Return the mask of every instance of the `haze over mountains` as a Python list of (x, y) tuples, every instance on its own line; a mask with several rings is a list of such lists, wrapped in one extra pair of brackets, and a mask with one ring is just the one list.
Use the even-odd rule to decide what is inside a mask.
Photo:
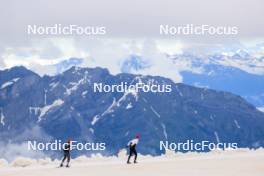
[[(231, 92), (240, 95), (248, 101), (258, 107), (264, 107), (264, 57), (260, 49), (264, 47), (260, 44), (257, 48), (245, 49), (238, 49), (234, 51), (230, 49), (225, 52), (216, 52), (212, 54), (204, 55), (186, 52), (181, 54), (173, 55), (167, 55), (167, 58), (171, 60), (174, 66), (175, 72), (178, 72), (182, 78), (182, 83), (184, 83), (199, 87), (205, 87), (213, 89)], [(126, 60), (122, 66), (122, 72), (139, 73), (152, 65), (144, 60), (145, 59), (138, 56), (132, 56)]]
[[(193, 52), (184, 52), (181, 54), (166, 54), (166, 57), (160, 56), (160, 62), (156, 62), (151, 58), (147, 58), (139, 54), (132, 54), (126, 58), (122, 59), (117, 67), (119, 67), (121, 73), (143, 74), (161, 76), (169, 78), (176, 82), (180, 82), (199, 87), (204, 87), (222, 91), (227, 91), (241, 96), (260, 109), (263, 109), (264, 105), (264, 66), (263, 45), (260, 44), (252, 48), (240, 48), (242, 47), (227, 48), (205, 55), (197, 54)], [(84, 59), (80, 58), (71, 58), (56, 64), (57, 73), (61, 73), (73, 66), (82, 66), (84, 63)], [(113, 67), (116, 67), (115, 64), (113, 61)], [(111, 68), (109, 68), (109, 69), (111, 73)]]

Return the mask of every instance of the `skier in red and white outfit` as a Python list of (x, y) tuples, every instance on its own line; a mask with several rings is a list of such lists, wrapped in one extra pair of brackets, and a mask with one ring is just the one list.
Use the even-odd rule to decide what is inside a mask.
[(135, 155), (134, 158), (134, 163), (137, 163), (137, 154), (136, 147), (139, 141), (140, 136), (138, 135), (136, 135), (136, 137), (130, 141), (128, 142), (127, 147), (129, 147), (129, 156), (127, 162), (127, 164), (130, 164), (130, 160), (131, 156)]

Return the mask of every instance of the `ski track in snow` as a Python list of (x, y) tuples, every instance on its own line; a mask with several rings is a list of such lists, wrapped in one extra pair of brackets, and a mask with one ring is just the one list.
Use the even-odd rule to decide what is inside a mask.
[(60, 175), (64, 176), (85, 176), (89, 175), (102, 176), (114, 175), (125, 176), (149, 176), (147, 175), (156, 176), (212, 176), (216, 175), (231, 176), (259, 176), (263, 175), (263, 169), (264, 153), (263, 149), (252, 150), (248, 149), (238, 149), (236, 150), (216, 150), (209, 152), (189, 152), (183, 153), (166, 150), (164, 155), (158, 156), (143, 155), (139, 154), (139, 164), (135, 165), (128, 165), (123, 162), (127, 160), (126, 150), (121, 150), (117, 156), (104, 156), (97, 154), (88, 157), (84, 155), (79, 156), (71, 160), (71, 168), (58, 168), (60, 161), (49, 158), (43, 158), (39, 159), (23, 157), (17, 157), (11, 162), (6, 161), (5, 159), (1, 159), (1, 175), (6, 176), (56, 176)]

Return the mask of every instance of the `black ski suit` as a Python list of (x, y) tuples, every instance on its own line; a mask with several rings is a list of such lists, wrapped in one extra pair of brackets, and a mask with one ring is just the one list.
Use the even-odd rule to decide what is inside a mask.
[(134, 155), (135, 156), (134, 159), (134, 163), (138, 162), (137, 161), (137, 155), (136, 146), (138, 142), (138, 139), (134, 139), (132, 140), (128, 143), (129, 151), (129, 156), (127, 162), (128, 163), (130, 163), (130, 158)]
[(67, 159), (67, 166), (69, 166), (70, 158), (70, 144), (68, 143), (66, 144), (65, 145), (63, 151), (64, 152), (64, 156), (62, 160), (61, 167), (66, 159)]

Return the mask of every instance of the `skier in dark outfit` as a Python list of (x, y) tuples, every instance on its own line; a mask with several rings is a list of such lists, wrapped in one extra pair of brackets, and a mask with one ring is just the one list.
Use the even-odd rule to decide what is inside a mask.
[(131, 156), (135, 155), (134, 159), (134, 163), (137, 163), (137, 156), (136, 145), (138, 144), (140, 136), (138, 135), (137, 134), (136, 138), (130, 141), (129, 141), (127, 146), (129, 147), (129, 156), (127, 162), (127, 164), (130, 164), (130, 160)]
[(60, 167), (63, 167), (63, 164), (66, 159), (67, 159), (67, 163), (66, 167), (69, 167), (70, 157), (70, 152), (71, 144), (71, 140), (69, 139), (66, 144), (64, 144), (63, 148), (64, 156), (61, 163)]

